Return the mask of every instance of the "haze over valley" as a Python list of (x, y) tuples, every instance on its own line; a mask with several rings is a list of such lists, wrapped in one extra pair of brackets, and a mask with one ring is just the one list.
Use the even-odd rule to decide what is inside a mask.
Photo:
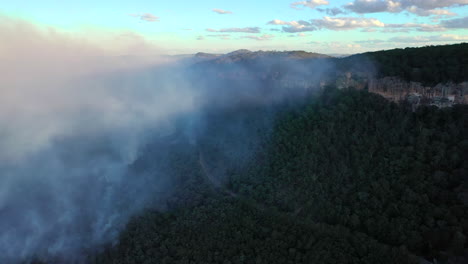
[(246, 2), (232, 3), (222, 9), (205, 2), (176, 9), (172, 4), (143, 1), (111, 3), (54, 3), (46, 0), (35, 3), (5, 3), (0, 9), (0, 205), (0, 264), (215, 263), (468, 263), (468, 165), (466, 161), (468, 142), (468, 48), (466, 30), (467, 1), (392, 1), (382, 0), (274, 2), (264, 12)]

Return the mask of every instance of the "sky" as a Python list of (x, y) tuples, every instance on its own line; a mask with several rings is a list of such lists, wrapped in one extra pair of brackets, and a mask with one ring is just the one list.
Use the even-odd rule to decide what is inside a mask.
[(52, 0), (0, 0), (0, 18), (28, 23), (47, 32), (57, 32), (92, 43), (96, 43), (107, 49), (114, 49), (122, 55), (133, 55), (154, 52), (169, 54), (188, 54), (199, 52), (224, 53), (239, 49), (262, 50), (302, 50), (330, 54), (348, 54), (369, 51), (414, 46), (421, 46), (468, 42), (468, 0), (319, 0), (297, 1), (292, 0), (222, 1), (204, 0), (192, 1), (128, 0), (88, 0), (74, 1)]

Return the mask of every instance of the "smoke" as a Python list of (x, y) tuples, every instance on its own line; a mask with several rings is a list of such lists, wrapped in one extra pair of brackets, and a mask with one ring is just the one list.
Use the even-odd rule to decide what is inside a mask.
[[(234, 164), (248, 160), (260, 135), (251, 131), (261, 127), (266, 128), (272, 125), (274, 110), (256, 111), (255, 107), (275, 104), (287, 98), (303, 97), (306, 88), (290, 89), (297, 79), (317, 88), (319, 80), (333, 68), (329, 62), (323, 61), (300, 63), (267, 59), (251, 64), (193, 64), (175, 61), (162, 55), (163, 51), (143, 37), (131, 32), (91, 32), (89, 38), (79, 34), (70, 35), (48, 28), (42, 28), (27, 22), (0, 16), (0, 148), (0, 263), (17, 263), (40, 259), (55, 263), (85, 263), (84, 256), (106, 244), (115, 242), (119, 233), (131, 217), (146, 208), (163, 209), (175, 183), (164, 157), (175, 146), (157, 145), (155, 141), (163, 141), (174, 132), (176, 120), (185, 119), (181, 133), (187, 140), (187, 145), (216, 146), (218, 152), (200, 152), (213, 163)], [(148, 167), (136, 170), (131, 167), (139, 160)], [(147, 146), (152, 144), (151, 157), (142, 157)], [(244, 116), (236, 114), (235, 108), (250, 109)], [(224, 108), (228, 114), (219, 110)]]
[[(40, 28), (27, 22), (0, 16), (0, 157), (0, 263), (15, 263), (35, 258), (52, 260), (56, 262), (82, 262), (82, 253), (114, 240), (119, 231), (130, 217), (144, 208), (158, 206), (158, 199), (163, 199), (163, 193), (168, 186), (168, 177), (159, 173), (133, 175), (127, 167), (137, 159), (139, 149), (151, 138), (158, 134), (171, 117), (191, 111), (198, 106), (194, 102), (195, 93), (184, 80), (167, 71), (172, 62), (156, 54), (157, 50), (138, 37), (128, 48), (124, 45), (117, 49), (105, 49), (106, 43), (95, 44), (85, 38), (72, 37), (49, 28)], [(148, 56), (121, 56), (135, 47), (147, 47)], [(113, 39), (112, 34), (106, 32), (108, 39)]]

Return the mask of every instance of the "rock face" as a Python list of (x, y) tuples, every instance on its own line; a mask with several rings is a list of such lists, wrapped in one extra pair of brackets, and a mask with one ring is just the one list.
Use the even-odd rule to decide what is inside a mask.
[(431, 104), (440, 107), (450, 106), (454, 104), (468, 104), (468, 82), (458, 83), (460, 84), (450, 83), (444, 84), (440, 83), (432, 87), (428, 86), (424, 86), (420, 83), (416, 82), (409, 82), (393, 77), (386, 77), (379, 79), (370, 79), (368, 82), (368, 88), (369, 92), (377, 93), (392, 101), (399, 101), (408, 100), (413, 103)]
[(468, 104), (468, 82), (456, 83), (451, 82), (447, 83), (440, 83), (434, 86), (425, 86), (418, 82), (409, 82), (396, 77), (386, 77), (378, 79), (370, 77), (354, 76), (350, 73), (347, 73), (337, 79), (337, 88), (344, 88), (353, 87), (357, 89), (363, 89), (367, 87), (368, 91), (374, 93), (381, 95), (387, 99), (395, 102), (406, 101), (416, 106), (421, 104), (430, 105), (434, 105), (438, 107), (448, 107), (454, 104)]

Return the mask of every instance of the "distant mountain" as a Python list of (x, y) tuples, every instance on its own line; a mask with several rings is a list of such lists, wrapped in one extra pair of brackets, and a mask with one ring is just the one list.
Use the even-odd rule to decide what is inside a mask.
[(324, 58), (331, 58), (330, 56), (322, 54), (303, 51), (251, 51), (244, 49), (234, 51), (226, 54), (222, 56), (217, 57), (215, 62), (219, 63), (234, 62), (245, 61), (259, 59), (290, 59), (299, 60), (303, 59)]
[(223, 54), (215, 54), (209, 53), (199, 52), (194, 55), (195, 58), (210, 59), (218, 57), (222, 55)]
[(285, 59), (298, 60), (308, 59), (323, 58), (334, 58), (328, 55), (322, 54), (303, 51), (252, 51), (245, 49), (240, 49), (235, 51), (224, 54), (217, 54), (201, 52), (194, 54), (191, 58), (195, 63), (202, 62), (206, 62), (218, 64), (230, 63), (245, 62), (252, 61), (260, 59), (268, 59), (281, 60)]
[(225, 56), (235, 56), (239, 55), (252, 53), (252, 51), (245, 49), (241, 49), (225, 54)]
[[(374, 93), (379, 94), (392, 101), (401, 101), (413, 96), (418, 104), (433, 104), (438, 106), (456, 104), (468, 104), (468, 43), (459, 44), (399, 49), (363, 53), (349, 56), (336, 54), (332, 56), (304, 51), (253, 51), (242, 49), (223, 54), (196, 53), (191, 69), (197, 76), (211, 76), (203, 81), (212, 80), (215, 84), (233, 88), (246, 85), (237, 82), (254, 81), (265, 87), (277, 86), (284, 88), (299, 86), (314, 89), (328, 85), (336, 86), (340, 89), (352, 87), (358, 89), (366, 89)], [(438, 103), (442, 99), (450, 103)]]

